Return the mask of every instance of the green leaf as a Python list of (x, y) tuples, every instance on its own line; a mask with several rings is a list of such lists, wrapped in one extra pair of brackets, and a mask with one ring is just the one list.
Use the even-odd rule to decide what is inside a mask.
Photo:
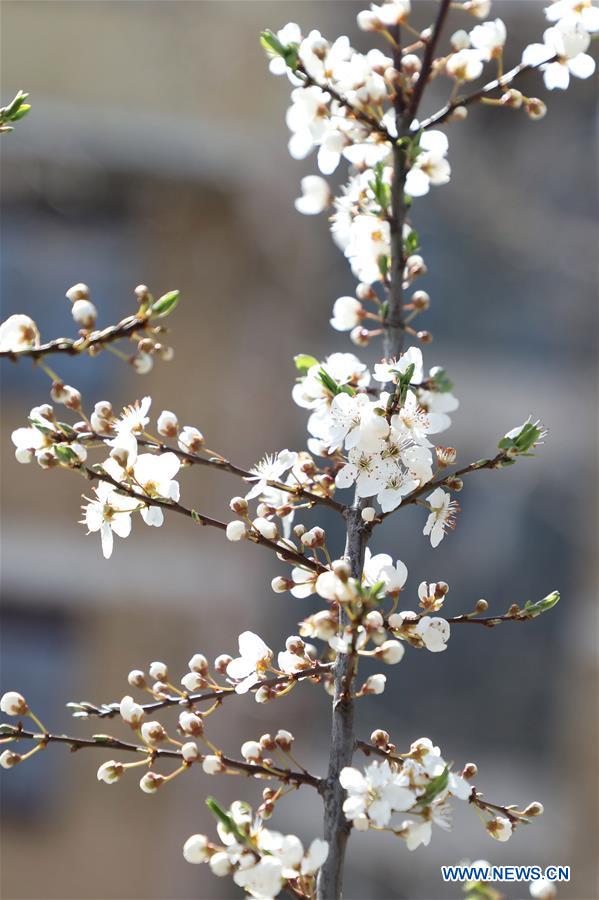
[(7, 723), (2, 723), (0, 726), (0, 736), (9, 735), (13, 735), (18, 732), (16, 727)]
[(269, 57), (276, 56), (283, 58), (287, 66), (293, 70), (297, 69), (299, 45), (292, 43), (285, 46), (271, 30), (266, 30), (260, 33), (260, 42)]
[(386, 277), (387, 273), (388, 273), (390, 261), (388, 256), (384, 255), (380, 255), (377, 260), (378, 267), (380, 272), (383, 277)]
[(234, 835), (240, 843), (247, 843), (247, 836), (238, 828), (231, 815), (223, 809), (217, 801), (212, 797), (207, 797), (205, 803), (217, 820), (221, 822), (226, 831)]
[(79, 463), (79, 459), (74, 451), (67, 445), (57, 444), (55, 447), (55, 454), (61, 462), (68, 464), (75, 462)]
[(404, 241), (404, 250), (407, 255), (411, 255), (417, 252), (420, 248), (419, 234), (416, 230), (412, 229), (407, 236)]
[(156, 317), (165, 317), (171, 313), (174, 310), (178, 303), (180, 298), (180, 293), (178, 290), (174, 290), (167, 293), (162, 296), (151, 305), (151, 314)]
[(311, 367), (318, 364), (318, 361), (315, 357), (308, 354), (299, 354), (293, 357), (296, 369), (303, 374), (306, 374)]
[(31, 108), (31, 104), (22, 104), (16, 113), (12, 114), (11, 121), (15, 122), (25, 117)]
[(440, 794), (447, 788), (449, 777), (450, 766), (446, 765), (442, 773), (431, 780), (427, 786), (424, 793), (418, 798), (418, 803), (421, 805), (427, 805), (431, 803), (434, 798)]
[(560, 601), (560, 594), (558, 591), (554, 591), (542, 599), (535, 602), (527, 601), (524, 607), (523, 612), (533, 617), (534, 618), (551, 609)]
[(431, 371), (433, 386), (433, 390), (440, 393), (446, 393), (451, 392), (454, 386), (453, 383), (448, 376), (446, 370), (441, 367), (434, 367)]

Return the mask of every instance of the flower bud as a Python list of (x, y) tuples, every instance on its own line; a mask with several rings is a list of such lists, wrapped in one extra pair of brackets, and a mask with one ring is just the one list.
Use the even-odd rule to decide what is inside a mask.
[(200, 452), (205, 442), (203, 434), (196, 428), (191, 426), (184, 426), (179, 434), (178, 443), (179, 448), (185, 452), (196, 454)]
[(364, 620), (364, 624), (367, 629), (378, 629), (382, 628), (384, 624), (384, 620), (382, 614), (377, 610), (373, 610), (367, 614)]
[(533, 801), (523, 810), (523, 814), (529, 817), (533, 817), (541, 815), (544, 813), (544, 808), (543, 804), (537, 801)]
[(255, 530), (264, 538), (272, 541), (276, 540), (279, 534), (276, 523), (263, 517), (259, 516), (253, 520), (252, 525)]
[(153, 721), (149, 722), (145, 722), (141, 727), (141, 734), (143, 739), (146, 743), (154, 745), (161, 742), (167, 738), (167, 734), (161, 723), (157, 721)]
[(87, 300), (89, 297), (90, 291), (88, 286), (83, 283), (78, 283), (70, 287), (66, 292), (65, 297), (72, 302), (83, 300)]
[(371, 336), (370, 331), (359, 324), (352, 329), (349, 336), (352, 343), (357, 346), (363, 347), (368, 346)]
[(229, 503), (229, 508), (234, 512), (240, 515), (246, 515), (248, 508), (248, 503), (246, 499), (240, 496), (236, 496), (231, 499)]
[(119, 711), (121, 716), (126, 723), (135, 728), (137, 728), (141, 723), (144, 717), (144, 711), (142, 707), (134, 701), (132, 697), (127, 695), (121, 701), (119, 705)]
[(334, 573), (341, 581), (346, 582), (351, 575), (351, 568), (348, 562), (343, 559), (339, 559), (332, 562), (332, 570)]
[(438, 462), (441, 467), (445, 467), (453, 464), (457, 457), (457, 452), (455, 448), (451, 447), (444, 447), (439, 445), (435, 447), (435, 452)]
[(73, 410), (79, 410), (81, 407), (81, 395), (79, 391), (72, 387), (61, 382), (53, 382), (50, 393), (51, 397), (55, 402), (60, 403)]
[(291, 653), (300, 656), (304, 656), (305, 644), (301, 637), (293, 635), (295, 636), (289, 636), (286, 640), (286, 650)]
[(159, 681), (166, 682), (168, 678), (168, 672), (166, 664), (162, 662), (156, 661), (150, 664), (149, 669), (149, 673), (150, 677), (154, 679)]
[(501, 842), (507, 841), (512, 836), (513, 826), (509, 819), (502, 817), (495, 817), (486, 823), (486, 829), (492, 837)]
[(176, 416), (173, 412), (167, 410), (163, 410), (157, 420), (157, 429), (159, 434), (166, 437), (173, 438), (177, 436), (179, 428), (178, 420)]
[(430, 331), (422, 330), (417, 332), (416, 336), (418, 340), (425, 344), (429, 344), (433, 342), (433, 337)]
[(287, 752), (291, 749), (291, 745), (293, 744), (294, 740), (294, 736), (290, 732), (283, 729), (279, 729), (275, 737), (276, 744), (284, 751)]
[(214, 660), (214, 669), (216, 673), (221, 675), (225, 675), (228, 666), (232, 660), (231, 656), (227, 654), (221, 654)]
[(373, 731), (370, 738), (372, 743), (376, 746), (382, 749), (385, 749), (389, 743), (390, 739), (389, 733), (381, 729), (377, 729)]
[(141, 688), (144, 688), (146, 685), (146, 678), (144, 672), (141, 670), (136, 669), (129, 672), (127, 679), (130, 686)]
[(475, 611), (477, 614), (481, 614), (487, 611), (489, 607), (488, 602), (484, 599), (480, 598), (477, 602), (475, 607)]
[(403, 657), (405, 650), (403, 644), (398, 641), (392, 640), (387, 640), (375, 652), (375, 657), (382, 660), (388, 664), (396, 664), (400, 662)]
[(143, 352), (131, 357), (130, 363), (137, 374), (142, 375), (149, 373), (153, 367), (153, 359), (150, 354)]
[(289, 590), (294, 586), (294, 582), (292, 580), (285, 578), (281, 576), (277, 576), (271, 580), (271, 584), (272, 590), (276, 593), (281, 593), (285, 592)]
[(71, 310), (74, 321), (81, 328), (87, 330), (92, 329), (95, 325), (97, 317), (97, 312), (96, 308), (92, 302), (84, 299), (79, 299), (74, 302)]
[(325, 532), (321, 527), (316, 526), (303, 534), (301, 538), (302, 545), (310, 549), (323, 546), (326, 538)]
[(13, 716), (24, 715), (28, 713), (29, 709), (24, 697), (20, 694), (14, 691), (10, 691), (3, 694), (0, 700), (0, 710), (7, 715)]
[(201, 653), (195, 653), (188, 662), (188, 666), (191, 672), (199, 673), (204, 675), (208, 673), (209, 667), (207, 658)]
[(361, 512), (361, 517), (364, 522), (369, 523), (373, 521), (376, 515), (376, 510), (372, 507), (364, 507)]
[(241, 747), (241, 754), (247, 762), (259, 762), (262, 758), (262, 748), (259, 742), (253, 741), (246, 741)]
[(99, 418), (108, 419), (113, 418), (113, 413), (112, 406), (109, 401), (100, 401), (95, 404), (94, 408), (94, 412)]
[(451, 112), (448, 118), (455, 121), (462, 121), (466, 119), (468, 115), (468, 107), (461, 105), (454, 108)]
[(183, 847), (183, 855), (186, 861), (193, 864), (199, 864), (207, 861), (209, 857), (208, 848), (208, 839), (206, 835), (194, 834), (187, 839)]
[(97, 779), (107, 784), (112, 784), (117, 782), (122, 776), (125, 770), (123, 764), (114, 760), (109, 760), (100, 766), (97, 772)]
[(260, 739), (260, 747), (264, 750), (271, 752), (275, 750), (277, 746), (275, 739), (271, 734), (267, 733), (262, 735)]
[(450, 40), (451, 48), (456, 52), (461, 50), (470, 48), (470, 38), (467, 31), (463, 29), (459, 29), (451, 35)]
[(220, 877), (224, 877), (230, 874), (232, 870), (232, 864), (227, 853), (223, 851), (219, 851), (212, 855), (209, 860), (209, 865), (213, 875)]
[(447, 487), (455, 492), (460, 492), (463, 488), (463, 481), (460, 477), (450, 476), (447, 481)]
[(376, 674), (371, 676), (370, 675), (362, 687), (361, 692), (365, 694), (373, 694), (378, 695), (384, 692), (386, 680), (386, 676), (382, 674)]
[(140, 284), (134, 289), (134, 293), (137, 299), (141, 303), (147, 301), (149, 298), (149, 289), (145, 284)]
[(406, 262), (406, 265), (409, 277), (412, 279), (425, 274), (427, 271), (427, 267), (422, 256), (414, 253), (413, 255), (409, 256)]
[(300, 538), (305, 534), (306, 530), (306, 529), (304, 525), (300, 523), (300, 524), (295, 525), (293, 529), (294, 535), (298, 538), (302, 539)]
[(4, 750), (0, 755), (0, 766), (3, 768), (8, 769), (13, 767), (17, 765), (22, 759), (21, 755), (10, 750)]
[(247, 528), (244, 522), (239, 520), (235, 520), (228, 523), (226, 529), (226, 536), (228, 540), (234, 542), (239, 541), (247, 537)]
[(224, 766), (219, 756), (213, 755), (204, 756), (202, 763), (202, 769), (206, 774), (213, 775), (223, 771)]
[(464, 779), (469, 780), (476, 777), (478, 770), (476, 764), (472, 763), (467, 763), (462, 770), (461, 774)]
[(182, 756), (185, 761), (190, 763), (195, 761), (200, 758), (200, 752), (198, 747), (196, 743), (192, 741), (183, 744), (181, 748), (181, 752)]
[(538, 120), (544, 117), (547, 112), (547, 108), (544, 102), (537, 98), (529, 98), (524, 101), (525, 105), (525, 110), (528, 116), (533, 120)]
[(184, 711), (179, 716), (179, 729), (184, 735), (201, 736), (204, 731), (204, 722), (200, 715), (190, 711)]
[(522, 93), (518, 90), (511, 88), (502, 95), (501, 99), (501, 103), (513, 108), (518, 109), (522, 106), (524, 98)]
[(419, 73), (422, 67), (422, 63), (419, 57), (415, 54), (407, 54), (402, 57), (401, 64), (402, 72), (410, 76)]
[(148, 772), (140, 779), (139, 785), (142, 791), (146, 793), (154, 793), (161, 787), (165, 780), (164, 776), (153, 772)]
[(205, 677), (194, 671), (185, 674), (181, 679), (181, 683), (188, 692), (194, 692), (206, 687), (207, 683)]

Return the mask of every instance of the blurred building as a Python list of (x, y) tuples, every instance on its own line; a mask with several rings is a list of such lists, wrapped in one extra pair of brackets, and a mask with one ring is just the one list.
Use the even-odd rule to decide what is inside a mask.
[[(596, 125), (593, 84), (585, 82), (549, 99), (549, 116), (535, 124), (516, 112), (480, 109), (451, 129), (453, 180), (418, 203), (414, 216), (431, 272), (423, 284), (434, 300), (425, 324), (436, 335), (426, 359), (447, 366), (462, 402), (450, 436), (464, 462), (488, 454), (505, 431), (532, 414), (545, 420), (551, 434), (539, 457), (507, 471), (475, 476), (463, 491), (461, 525), (433, 555), (421, 538), (422, 512), (412, 508), (389, 522), (376, 541), (409, 565), (411, 594), (422, 579), (449, 581), (448, 611), (457, 615), (483, 595), (495, 612), (561, 588), (563, 603), (541, 621), (477, 633), (455, 627), (447, 654), (407, 653), (380, 702), (360, 708), (364, 735), (383, 724), (402, 747), (425, 733), (441, 744), (448, 759), (479, 762), (478, 786), (499, 803), (543, 799), (547, 815), (505, 847), (489, 840), (471, 810), (458, 811), (453, 832), (436, 832), (430, 850), (410, 854), (388, 838), (359, 835), (351, 840), (347, 898), (437, 898), (460, 895), (440, 882), (438, 866), (468, 857), (510, 863), (571, 864), (574, 880), (559, 895), (582, 900), (598, 896), (594, 829), (597, 732), (590, 710), (596, 695), (596, 638), (591, 501), (594, 484), (596, 308)], [(267, 450), (303, 445), (305, 416), (291, 404), (292, 354), (348, 349), (346, 339), (326, 327), (333, 299), (353, 290), (353, 280), (329, 239), (325, 220), (309, 221), (292, 212), (300, 178), (314, 167), (288, 158), (284, 120), (289, 84), (269, 76), (256, 36), (261, 28), (294, 20), (332, 36), (345, 31), (360, 48), (367, 45), (354, 26), (357, 3), (334, 2), (61, 2), (3, 0), (2, 99), (21, 88), (30, 91), (35, 109), (2, 144), (2, 318), (22, 310), (34, 316), (46, 338), (72, 331), (65, 289), (77, 280), (89, 283), (104, 325), (131, 311), (133, 286), (143, 281), (157, 294), (177, 286), (184, 298), (171, 323), (176, 359), (140, 379), (113, 357), (55, 361), (59, 373), (82, 390), (87, 404), (109, 398), (116, 408), (149, 392), (155, 413), (166, 407), (204, 431), (210, 444), (241, 465), (250, 465)], [(48, 381), (40, 370), (23, 365), (4, 367), (2, 460), (3, 685), (23, 691), (53, 730), (105, 730), (105, 723), (73, 724), (63, 707), (67, 699), (120, 699), (129, 669), (162, 658), (178, 673), (195, 650), (232, 651), (243, 628), (257, 629), (274, 647), (311, 606), (269, 592), (278, 565), (254, 547), (224, 545), (222, 537), (173, 520), (160, 530), (141, 528), (104, 563), (97, 540), (76, 523), (83, 484), (69, 474), (19, 466), (11, 456), (10, 435), (32, 406), (47, 399)], [(154, 798), (141, 794), (134, 777), (109, 790), (94, 775), (106, 755), (53, 749), (3, 778), (3, 896), (10, 900), (134, 900), (235, 897), (235, 886), (181, 860), (180, 847), (189, 833), (211, 829), (204, 796), (258, 798), (260, 785), (193, 774)], [(280, 707), (241, 703), (215, 727), (233, 753), (244, 738), (301, 720), (309, 725), (298, 739), (298, 754), (317, 770), (327, 763), (328, 702), (308, 686)], [(239, 485), (225, 473), (186, 472), (183, 496), (200, 509), (222, 516)], [(494, 4), (511, 28), (515, 53), (544, 29), (542, 2)], [(282, 804), (276, 825), (310, 838), (320, 821), (318, 798), (300, 795)], [(423, 23), (434, 4), (414, 3)], [(429, 104), (445, 102), (439, 83)], [(343, 535), (326, 519), (339, 549)]]

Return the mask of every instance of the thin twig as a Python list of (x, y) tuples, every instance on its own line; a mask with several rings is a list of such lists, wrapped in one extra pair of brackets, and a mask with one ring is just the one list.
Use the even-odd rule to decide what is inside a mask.
[[(187, 708), (205, 701), (216, 701), (221, 702), (230, 697), (239, 697), (231, 687), (213, 690), (176, 696), (172, 695), (144, 704), (140, 704), (145, 714), (152, 714), (164, 708), (175, 706)], [(307, 678), (317, 678), (331, 671), (333, 663), (317, 663), (311, 668), (286, 675), (258, 681), (248, 690), (255, 691), (263, 687), (271, 688), (284, 684), (298, 682)], [(83, 717), (111, 718), (119, 714), (119, 702), (114, 702), (97, 706), (85, 701), (81, 701)]]
[[(122, 493), (148, 505), (175, 512), (188, 518), (200, 525), (213, 527), (225, 532), (227, 527), (226, 523), (184, 506), (176, 501), (147, 496), (120, 482), (106, 473), (82, 465), (74, 467), (85, 474), (90, 481), (99, 480), (110, 484)], [(326, 567), (320, 563), (301, 554), (262, 536), (258, 531), (248, 532), (248, 541), (270, 548), (284, 560), (320, 573), (326, 571)]]
[[(250, 472), (221, 457), (202, 457), (169, 445), (163, 442), (147, 438), (137, 437), (137, 442), (139, 446), (151, 448), (161, 453), (170, 452), (189, 464), (215, 468), (248, 480), (256, 477)], [(268, 486), (305, 499), (313, 504), (325, 505), (344, 515), (348, 507), (332, 498), (319, 495), (299, 485), (286, 485), (280, 482), (272, 480), (267, 482)], [(93, 432), (79, 432), (74, 439), (71, 433), (61, 436), (56, 442), (69, 442), (75, 439), (80, 442), (95, 441), (104, 442), (110, 439), (112, 435), (103, 435)]]
[(558, 58), (557, 54), (547, 60), (537, 64), (519, 64), (499, 78), (493, 80), (465, 97), (457, 98), (419, 124), (419, 130), (425, 130), (435, 125), (440, 124), (448, 119), (456, 108), (469, 105), (495, 91), (506, 87), (523, 75), (533, 71), (545, 64), (555, 62)]
[[(15, 741), (24, 740), (33, 740), (45, 746), (51, 743), (62, 743), (70, 746), (71, 751), (93, 748), (106, 749), (147, 754), (150, 766), (158, 758), (182, 759), (181, 750), (157, 748), (126, 742), (108, 735), (90, 739), (64, 735), (56, 735), (49, 733), (36, 733), (25, 730), (19, 723), (8, 737)], [(283, 783), (306, 784), (318, 789), (321, 779), (306, 772), (280, 768), (276, 766), (265, 766), (258, 763), (249, 763), (219, 754), (219, 758), (226, 768), (252, 776), (259, 774), (263, 777), (275, 778)]]
[(406, 123), (409, 126), (417, 114), (418, 108), (425, 88), (429, 78), (436, 48), (450, 8), (451, 0), (441, 0), (436, 19), (431, 36), (426, 43), (422, 61), (422, 67), (417, 81), (407, 110), (405, 115)]
[(118, 323), (101, 330), (96, 330), (78, 339), (59, 338), (38, 346), (15, 351), (11, 350), (0, 351), (0, 358), (7, 358), (15, 362), (22, 358), (28, 358), (36, 360), (46, 356), (56, 354), (77, 355), (85, 352), (92, 348), (100, 347), (123, 338), (128, 338), (134, 335), (137, 331), (146, 329), (150, 323), (150, 313), (145, 313), (127, 317)]

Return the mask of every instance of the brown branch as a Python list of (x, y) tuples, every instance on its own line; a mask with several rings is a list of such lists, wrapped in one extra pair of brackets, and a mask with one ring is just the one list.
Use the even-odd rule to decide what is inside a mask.
[(148, 312), (127, 317), (116, 324), (101, 330), (96, 330), (78, 339), (58, 338), (36, 347), (14, 351), (8, 350), (0, 351), (0, 358), (7, 358), (15, 362), (22, 358), (28, 358), (36, 360), (46, 356), (56, 354), (77, 355), (85, 352), (92, 348), (100, 347), (123, 338), (131, 338), (136, 332), (145, 330), (150, 323), (150, 314)]
[[(136, 437), (138, 445), (154, 449), (161, 453), (171, 452), (180, 459), (190, 464), (211, 467), (237, 476), (247, 480), (254, 478), (252, 473), (239, 467), (222, 457), (202, 457), (169, 445), (163, 442), (146, 438)], [(301, 497), (313, 504), (325, 505), (344, 515), (348, 507), (332, 498), (316, 494), (311, 491), (300, 486), (289, 486), (277, 481), (267, 481), (269, 486), (294, 496)], [(61, 435), (57, 442), (63, 442), (75, 439), (80, 442), (97, 440), (103, 443), (112, 436), (89, 432), (79, 432), (74, 439), (72, 434)]]
[(436, 125), (440, 124), (448, 119), (457, 107), (468, 106), (483, 98), (499, 89), (503, 89), (522, 76), (558, 59), (556, 55), (541, 63), (534, 64), (519, 64), (499, 78), (492, 80), (476, 91), (464, 97), (454, 100), (419, 124), (419, 130), (424, 130)]
[[(213, 527), (225, 532), (227, 527), (226, 523), (186, 507), (174, 500), (166, 500), (145, 495), (122, 483), (113, 478), (105, 472), (101, 472), (83, 465), (73, 467), (86, 475), (90, 481), (99, 480), (110, 484), (122, 493), (150, 506), (157, 506), (163, 509), (175, 512), (188, 518), (200, 525)], [(319, 573), (327, 570), (324, 565), (301, 554), (264, 537), (257, 532), (248, 532), (248, 540), (272, 550), (288, 562), (292, 562)]]
[[(90, 739), (46, 733), (37, 733), (24, 730), (19, 723), (8, 737), (14, 740), (33, 740), (44, 746), (51, 743), (61, 743), (69, 745), (72, 752), (82, 749), (94, 748), (107, 749), (138, 753), (144, 753), (149, 757), (149, 766), (157, 759), (166, 758), (183, 760), (181, 750), (156, 748), (144, 745), (138, 745), (117, 739), (111, 736), (99, 736), (95, 739)], [(296, 771), (237, 760), (218, 754), (220, 759), (225, 767), (254, 777), (257, 773), (274, 778), (285, 783), (306, 784), (319, 789), (321, 779), (306, 772)]]
[[(140, 704), (145, 714), (151, 714), (167, 707), (177, 706), (188, 708), (204, 701), (216, 701), (221, 702), (230, 697), (238, 697), (233, 688), (222, 688), (195, 694), (185, 694), (181, 696), (170, 695), (159, 700), (144, 704)], [(316, 663), (314, 667), (286, 675), (260, 681), (251, 687), (249, 691), (255, 691), (262, 687), (270, 688), (303, 680), (307, 678), (319, 677), (331, 671), (333, 663)], [(119, 703), (116, 702), (97, 706), (82, 700), (81, 705), (81, 717), (111, 718), (119, 714)]]
[(417, 81), (407, 110), (405, 116), (406, 125), (409, 127), (416, 116), (422, 96), (431, 72), (435, 51), (451, 5), (451, 0), (441, 0), (432, 33), (426, 44), (423, 56), (422, 67)]
[(294, 71), (303, 77), (307, 86), (315, 86), (327, 93), (341, 105), (345, 108), (358, 120), (369, 126), (372, 130), (383, 136), (393, 142), (394, 138), (383, 124), (377, 119), (361, 109), (354, 106), (347, 98), (328, 83), (321, 84), (308, 73), (300, 61)]
[(502, 451), (491, 459), (479, 460), (440, 478), (427, 482), (404, 497), (399, 507), (386, 513), (381, 513), (373, 524), (377, 524), (403, 507), (417, 502), (422, 495), (428, 491), (432, 491), (439, 487), (446, 487), (451, 484), (452, 479), (466, 475), (478, 470), (500, 468), (501, 462), (508, 459), (506, 452)]

